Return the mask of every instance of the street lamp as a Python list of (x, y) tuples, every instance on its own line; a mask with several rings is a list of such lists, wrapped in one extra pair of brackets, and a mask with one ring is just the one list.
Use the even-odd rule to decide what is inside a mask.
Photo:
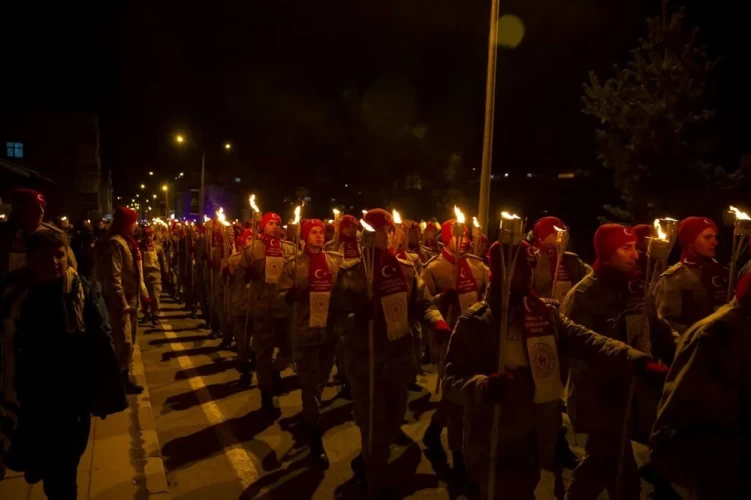
[(153, 194), (153, 199), (156, 199), (157, 197), (157, 195), (155, 194)]
[(168, 188), (167, 184), (166, 184), (162, 186), (162, 190), (164, 191), (165, 195), (165, 217), (168, 216), (169, 212), (168, 211)]
[(149, 171), (149, 176), (153, 176), (154, 175), (153, 171)]
[(230, 150), (231, 148), (231, 144), (229, 143), (225, 143), (224, 147), (226, 150)]
[(141, 184), (140, 187), (142, 190), (145, 189), (145, 184)]
[(185, 140), (183, 136), (178, 134), (176, 137), (176, 141), (179, 143), (183, 143), (184, 141)]
[[(181, 145), (186, 144), (201, 152), (201, 174), (200, 181), (199, 204), (199, 211), (201, 215), (204, 215), (204, 203), (205, 181), (205, 151), (190, 141), (189, 141), (181, 134), (175, 134), (175, 142)], [(224, 149), (227, 151), (231, 150), (232, 145), (228, 142), (224, 144)], [(183, 173), (180, 173), (179, 178), (183, 177)]]

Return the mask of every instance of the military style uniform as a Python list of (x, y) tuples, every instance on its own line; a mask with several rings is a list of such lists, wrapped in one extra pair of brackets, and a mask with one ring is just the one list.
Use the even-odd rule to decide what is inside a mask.
[[(340, 309), (347, 308), (355, 312), (349, 317), (350, 325), (345, 331), (346, 339), (346, 370), (352, 389), (355, 421), (360, 430), (365, 469), (370, 486), (375, 490), (386, 488), (390, 482), (386, 467), (389, 455), (389, 447), (394, 441), (401, 426), (406, 408), (408, 392), (407, 386), (414, 378), (417, 372), (413, 351), (409, 325), (418, 319), (433, 325), (443, 319), (411, 261), (397, 260), (399, 270), (376, 264), (374, 272), (403, 273), (406, 286), (406, 310), (409, 316), (408, 323), (400, 326), (398, 335), (391, 335), (383, 308), (376, 298), (373, 302), (368, 301), (366, 272), (362, 260), (342, 264), (332, 295), (332, 305)], [(368, 323), (373, 314), (375, 370), (374, 421), (373, 449), (368, 453), (369, 432), (370, 364)], [(389, 309), (389, 318), (393, 318), (393, 310)]]
[(204, 318), (208, 319), (208, 287), (206, 281), (207, 257), (207, 240), (205, 236), (202, 232), (197, 232), (192, 257), (195, 261), (193, 268), (193, 280), (197, 306), (200, 308)]
[(674, 332), (681, 336), (691, 325), (710, 315), (718, 308), (726, 302), (728, 282), (728, 273), (716, 261), (712, 260), (700, 266), (687, 258), (684, 262), (677, 263), (668, 269), (661, 275), (654, 288), (653, 297), (653, 308), (655, 319), (659, 324), (668, 326)]
[[(295, 277), (295, 257), (290, 257), (286, 260), (284, 271), (277, 287), (277, 292), (283, 298), (293, 288), (298, 291), (299, 296), (293, 298), (296, 309), (296, 324), (292, 325), (292, 340), (297, 373), (301, 389), (304, 420), (310, 425), (317, 425), (320, 418), (321, 392), (329, 378), (334, 362), (336, 348), (339, 338), (335, 329), (329, 325), (334, 323), (334, 315), (329, 313), (330, 297), (322, 296), (318, 298), (311, 296), (309, 279), (310, 257), (305, 251), (298, 256), (296, 282)], [(323, 251), (333, 285), (336, 281), (340, 269), (344, 262), (342, 254)], [(320, 300), (320, 308), (325, 311), (331, 321), (324, 326), (311, 327), (311, 300)], [(318, 317), (324, 312), (319, 310)]]
[[(606, 487), (610, 496), (614, 497), (624, 417), (627, 413), (628, 392), (632, 377), (628, 369), (604, 363), (592, 363), (582, 360), (571, 360), (568, 392), (568, 412), (575, 431), (589, 434), (584, 458), (573, 474), (569, 493), (571, 500), (595, 498)], [(604, 269), (601, 273), (591, 273), (571, 289), (563, 303), (561, 313), (579, 325), (647, 352), (651, 350), (643, 309), (643, 286), (639, 280), (629, 281), (616, 271)], [(625, 454), (621, 498), (627, 500), (640, 498), (640, 481), (634, 456), (630, 452)], [(639, 416), (643, 420), (649, 420), (649, 416)]]
[[(487, 498), (487, 482), (490, 469), (490, 442), (494, 405), (501, 404), (501, 414), (497, 450), (495, 499), (533, 500), (535, 488), (540, 478), (540, 467), (548, 468), (555, 467), (553, 458), (556, 436), (561, 424), (561, 413), (547, 411), (546, 405), (536, 403), (544, 383), (554, 382), (560, 389), (567, 379), (567, 359), (578, 358), (620, 373), (630, 373), (634, 362), (645, 355), (617, 341), (598, 334), (569, 320), (553, 307), (546, 306), (536, 299), (526, 298), (511, 305), (505, 360), (506, 370), (511, 373), (500, 400), (489, 401), (486, 387), (491, 375), (497, 374), (499, 350), (500, 312), (500, 297), (490, 294), (488, 302), (477, 303), (460, 317), (449, 343), (443, 385), (444, 395), (462, 403), (465, 411), (465, 435), (464, 448), (470, 479), (480, 484), (483, 498)], [(536, 343), (535, 338), (520, 334), (530, 322), (525, 313), (530, 299), (538, 306), (534, 320), (535, 325), (545, 324), (551, 333), (553, 345)]]
[(163, 247), (158, 243), (151, 243), (143, 242), (141, 248), (143, 263), (144, 280), (151, 302), (150, 306), (152, 314), (155, 318), (160, 315), (160, 300), (162, 289), (162, 277), (168, 275), (168, 266), (166, 256)]
[[(288, 315), (287, 307), (276, 291), (277, 283), (283, 272), (285, 258), (294, 256), (294, 245), (288, 242), (274, 239), (269, 241), (278, 242), (283, 253), (281, 261), (273, 266), (267, 266), (266, 248), (267, 242), (262, 239), (256, 239), (252, 247), (248, 245), (243, 251), (232, 256), (228, 262), (230, 273), (233, 277), (233, 285), (229, 306), (237, 329), (235, 334), (238, 344), (247, 342), (248, 334), (245, 330), (245, 317), (249, 315), (249, 324), (253, 337), (253, 347), (256, 352), (256, 365), (259, 389), (269, 391), (273, 389), (273, 371), (279, 372), (288, 366), (291, 356)], [(279, 347), (279, 354), (275, 364), (273, 358), (274, 347)], [(276, 276), (267, 276), (267, 270)], [(250, 279), (250, 287), (245, 286)], [(245, 351), (244, 359), (250, 351)]]
[[(455, 290), (463, 288), (457, 285), (457, 269), (452, 261), (453, 257), (445, 250), (425, 264), (422, 278), (428, 291), (434, 298), (434, 305), (438, 308), (450, 327), (454, 327), (460, 315), (476, 303), (483, 299), (489, 282), (489, 271), (481, 257), (470, 254), (461, 255), (459, 268), (460, 280), (465, 276), (467, 267), (471, 273), (471, 279), (474, 283), (474, 290), (459, 291), (459, 304), (442, 304), (441, 295), (448, 290)], [(445, 394), (432, 418), (431, 425), (426, 432), (426, 442), (431, 440), (430, 432), (439, 432), (442, 427), (447, 427), (449, 448), (454, 453), (462, 452), (463, 418), (463, 410), (458, 401), (453, 401)], [(439, 378), (441, 377), (448, 343), (438, 341), (431, 330), (432, 343), (431, 350), (438, 354)]]

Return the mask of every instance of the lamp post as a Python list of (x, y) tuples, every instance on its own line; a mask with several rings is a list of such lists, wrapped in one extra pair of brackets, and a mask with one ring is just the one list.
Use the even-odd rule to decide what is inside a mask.
[(166, 184), (162, 186), (162, 190), (164, 191), (165, 195), (165, 217), (168, 217), (169, 213), (168, 208), (168, 188), (167, 184)]

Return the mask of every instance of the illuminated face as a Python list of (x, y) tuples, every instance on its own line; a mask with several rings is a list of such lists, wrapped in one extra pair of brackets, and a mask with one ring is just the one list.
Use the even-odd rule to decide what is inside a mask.
[(35, 280), (40, 283), (49, 283), (61, 279), (67, 270), (67, 256), (65, 250), (65, 246), (61, 246), (54, 248), (40, 248), (34, 251), (28, 258), (28, 267), (32, 270)]
[(341, 233), (346, 236), (349, 237), (355, 237), (357, 233), (357, 227), (354, 225), (348, 225), (350, 226), (342, 227), (341, 229)]
[(274, 238), (278, 238), (281, 230), (281, 225), (279, 221), (271, 219), (265, 226), (264, 231), (264, 235)]
[(553, 248), (557, 246), (557, 236), (556, 232), (554, 232), (550, 234), (544, 239), (543, 239), (541, 243), (546, 246), (550, 248)]
[(639, 256), (636, 248), (637, 242), (629, 242), (619, 248), (611, 258), (604, 263), (624, 273), (631, 273), (637, 269)]
[(435, 227), (431, 225), (428, 225), (425, 230), (424, 233), (424, 239), (430, 241), (431, 241), (435, 240), (437, 235), (437, 231)]
[(708, 228), (703, 231), (689, 247), (689, 251), (695, 255), (710, 259), (715, 257), (718, 244), (717, 237), (717, 233), (713, 228)]
[[(464, 253), (470, 244), (470, 240), (466, 234), (464, 234), (461, 239), (460, 246), (460, 253)], [(456, 239), (452, 236), (449, 242), (446, 247), (450, 252), (456, 254), (455, 247), (456, 249)]]
[(388, 249), (392, 244), (395, 230), (390, 226), (377, 229), (376, 231), (374, 244), (375, 248), (382, 249)]
[(311, 249), (316, 250), (320, 250), (324, 244), (325, 238), (325, 230), (319, 226), (315, 226), (310, 230), (307, 238), (306, 243)]

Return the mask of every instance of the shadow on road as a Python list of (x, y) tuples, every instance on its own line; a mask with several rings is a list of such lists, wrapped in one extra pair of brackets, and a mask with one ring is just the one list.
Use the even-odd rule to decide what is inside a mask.
[[(149, 341), (149, 345), (156, 346), (161, 346), (169, 344), (178, 343), (183, 343), (205, 341), (212, 340), (206, 335), (194, 335), (192, 336), (188, 336), (176, 338), (168, 338), (156, 339)], [(171, 330), (174, 331), (181, 331), (179, 330)], [(184, 329), (187, 330), (193, 330), (191, 329)]]
[[(312, 498), (324, 477), (324, 472), (319, 469), (311, 467), (309, 463), (303, 458), (292, 463), (287, 467), (268, 474), (260, 478), (241, 494), (239, 498), (243, 500), (258, 499), (270, 500), (275, 499), (305, 499)], [(262, 493), (265, 488), (274, 488), (269, 491)]]
[(216, 353), (222, 349), (217, 345), (215, 346), (205, 346), (196, 348), (180, 350), (176, 351), (173, 350), (162, 353), (162, 361), (167, 361), (174, 358), (181, 356), (189, 356), (187, 357), (211, 354)]
[[(234, 380), (229, 382), (205, 386), (197, 391), (190, 391), (168, 397), (165, 401), (163, 410), (172, 411), (183, 411), (199, 405), (203, 402), (215, 401), (226, 398), (244, 391), (253, 389), (257, 386), (252, 385), (249, 387), (240, 384), (238, 380)], [(201, 399), (201, 394), (206, 394), (205, 398)]]
[(413, 413), (412, 419), (416, 421), (425, 413), (435, 410), (438, 406), (438, 401), (431, 401), (431, 392), (425, 392), (425, 393), (408, 402), (408, 410)]
[(184, 370), (180, 370), (175, 373), (175, 380), (183, 380), (199, 376), (209, 376), (217, 374), (229, 369), (233, 369), (236, 367), (234, 360), (225, 358), (218, 358), (212, 363), (202, 365)]

